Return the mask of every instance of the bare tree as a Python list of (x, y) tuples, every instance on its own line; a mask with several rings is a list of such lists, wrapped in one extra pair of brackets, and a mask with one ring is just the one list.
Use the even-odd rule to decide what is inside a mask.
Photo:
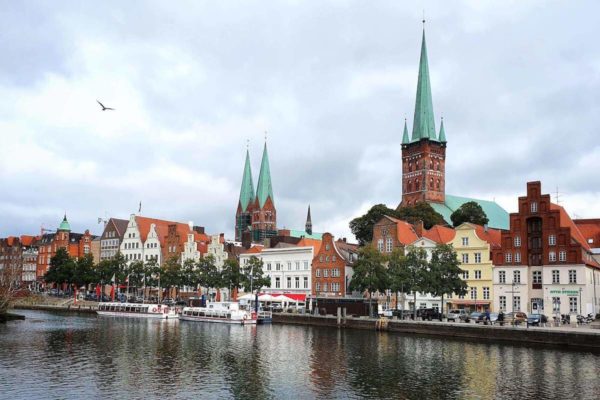
[(13, 301), (17, 292), (20, 288), (20, 278), (22, 270), (21, 260), (11, 255), (5, 258), (4, 263), (0, 265), (0, 314), (5, 314)]

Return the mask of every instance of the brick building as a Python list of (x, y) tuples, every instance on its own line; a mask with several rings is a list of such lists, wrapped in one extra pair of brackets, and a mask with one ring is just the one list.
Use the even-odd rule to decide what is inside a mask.
[(527, 182), (527, 195), (518, 198), (518, 212), (510, 214), (510, 229), (501, 235), (501, 249), (492, 250), (494, 269), (493, 273), (494, 291), (494, 309), (508, 311), (542, 312), (547, 315), (562, 314), (597, 313), (600, 305), (600, 266), (595, 259), (589, 241), (592, 237), (586, 239), (580, 228), (569, 216), (562, 206), (552, 203), (549, 194), (542, 194), (541, 182)]
[(99, 260), (101, 261), (113, 258), (118, 252), (126, 231), (128, 223), (128, 220), (114, 218), (110, 218), (106, 223), (104, 230), (100, 238), (100, 255)]
[(346, 297), (348, 294), (348, 286), (353, 274), (353, 264), (357, 256), (358, 245), (348, 244), (345, 240), (338, 241), (334, 241), (333, 235), (329, 233), (324, 233), (322, 237), (322, 244), (312, 260), (312, 289), (311, 293), (313, 297)]

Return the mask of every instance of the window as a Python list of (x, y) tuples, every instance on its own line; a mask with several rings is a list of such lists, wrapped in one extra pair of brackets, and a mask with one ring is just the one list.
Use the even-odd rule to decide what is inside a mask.
[(506, 272), (504, 271), (499, 271), (499, 283), (504, 284), (506, 283)]
[(271, 263), (267, 263), (267, 271), (271, 271)]
[(316, 292), (319, 292), (320, 290), (320, 283), (318, 282), (316, 282), (315, 289)]
[(490, 298), (490, 288), (488, 287), (483, 287), (483, 297), (485, 300), (489, 300)]
[(297, 261), (296, 260), (295, 265), (296, 270), (300, 270), (300, 263), (301, 262)]
[(386, 240), (386, 252), (392, 252), (393, 242), (392, 238), (390, 237), (389, 236)]
[(556, 313), (560, 313), (560, 303), (561, 305), (560, 298), (558, 297), (554, 297), (552, 298), (553, 308), (553, 312)]
[(566, 256), (566, 251), (560, 251), (559, 254), (559, 260), (562, 262), (566, 262), (567, 257)]
[(520, 264), (521, 262), (521, 254), (520, 252), (516, 252), (514, 255), (514, 257), (515, 263)]
[(325, 248), (327, 252), (328, 251), (330, 250), (330, 244), (326, 244)]
[(292, 268), (292, 263), (291, 262), (287, 262), (288, 271), (289, 270), (293, 269)]
[(578, 306), (577, 302), (578, 298), (576, 297), (569, 297), (569, 307), (570, 313), (577, 313), (578, 311)]
[(319, 261), (322, 262), (324, 261), (324, 257), (322, 254), (319, 258)]
[(469, 262), (469, 254), (467, 253), (462, 253), (462, 263), (464, 264), (468, 264)]
[(470, 290), (470, 295), (472, 300), (476, 300), (477, 298), (477, 288), (475, 287), (471, 287)]
[(531, 213), (537, 213), (538, 207), (537, 202), (531, 202), (530, 209), (531, 209)]
[(292, 286), (292, 282), (291, 277), (287, 277), (287, 288), (291, 288)]
[(334, 254), (332, 257), (332, 262), (335, 262), (336, 261), (336, 257)]
[(469, 245), (469, 241), (468, 239), (470, 238), (466, 237), (462, 237), (461, 240), (462, 238), (462, 246), (467, 246)]
[(475, 253), (474, 256), (475, 259), (475, 263), (481, 263), (481, 253)]
[(275, 280), (275, 288), (280, 288), (281, 286), (280, 277), (276, 277)]
[(276, 270), (279, 271), (281, 270), (281, 265), (278, 261), (276, 264)]
[(295, 277), (295, 288), (298, 289), (300, 288), (300, 279), (299, 277)]
[(327, 278), (329, 275), (329, 271), (328, 269), (324, 269), (323, 272), (323, 277)]
[(520, 311), (521, 307), (521, 297), (519, 296), (514, 296), (513, 301), (513, 311)]
[(309, 267), (309, 263), (308, 261), (304, 261), (304, 268), (306, 271)]
[(556, 245), (556, 236), (554, 235), (549, 235), (548, 239), (549, 241), (549, 245), (552, 246)]
[(554, 251), (550, 251), (552, 252), (549, 252), (549, 261), (552, 262), (556, 262), (556, 253)]
[(384, 248), (383, 239), (378, 239), (377, 246), (378, 251), (383, 252)]
[(473, 271), (475, 272), (475, 279), (481, 279), (481, 272), (482, 271), (478, 270)]
[(463, 279), (465, 280), (469, 279), (469, 271), (463, 271)]
[(506, 308), (506, 296), (499, 296), (499, 306), (500, 310), (505, 310)]
[(325, 281), (325, 283), (323, 283), (323, 290), (325, 293), (328, 289), (328, 285)]
[(532, 274), (532, 283), (535, 284), (541, 284), (542, 282), (542, 271), (533, 271)]
[(559, 284), (560, 282), (560, 271), (558, 270), (552, 270), (552, 283), (555, 284)]
[(577, 283), (577, 277), (576, 270), (569, 270), (568, 273), (569, 279), (569, 283), (573, 283), (573, 284)]
[(515, 236), (514, 239), (514, 247), (520, 247), (521, 245), (521, 240), (520, 236)]
[(511, 263), (512, 261), (512, 253), (506, 253), (505, 255), (505, 259), (506, 263)]
[(521, 276), (520, 271), (513, 271), (513, 283), (520, 284), (521, 282)]
[(316, 277), (320, 277), (321, 276), (320, 269), (316, 269), (315, 274)]
[(308, 277), (305, 276), (303, 279), (303, 288), (306, 289), (308, 288)]

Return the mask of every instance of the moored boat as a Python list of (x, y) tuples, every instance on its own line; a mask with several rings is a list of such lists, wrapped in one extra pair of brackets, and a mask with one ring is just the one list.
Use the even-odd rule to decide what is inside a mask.
[(135, 317), (162, 319), (175, 319), (179, 318), (177, 311), (174, 307), (158, 304), (123, 303), (115, 302), (109, 302), (107, 303), (99, 303), (98, 306), (97, 314), (103, 316), (112, 316)]
[(206, 307), (184, 307), (180, 317), (181, 320), (190, 321), (210, 322), (236, 324), (257, 324), (257, 317), (256, 313), (240, 309), (238, 302), (215, 302), (206, 304)]

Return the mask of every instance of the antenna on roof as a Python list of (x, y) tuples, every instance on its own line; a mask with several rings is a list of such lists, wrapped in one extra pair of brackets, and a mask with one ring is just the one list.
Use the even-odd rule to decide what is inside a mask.
[(560, 194), (558, 186), (556, 188), (555, 196), (555, 200), (556, 204), (559, 204), (561, 202), (560, 198), (562, 195)]

